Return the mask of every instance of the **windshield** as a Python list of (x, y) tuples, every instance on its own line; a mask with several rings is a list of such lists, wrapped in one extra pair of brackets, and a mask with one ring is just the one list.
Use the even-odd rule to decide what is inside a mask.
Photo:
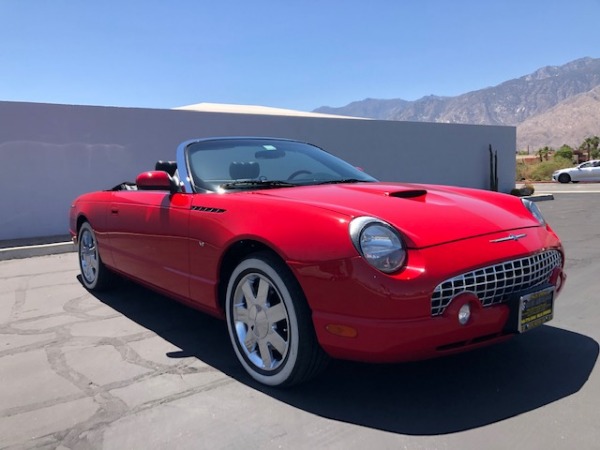
[(374, 178), (336, 157), (314, 146), (300, 142), (271, 139), (255, 139), (225, 138), (221, 139), (195, 142), (187, 147), (187, 162), (192, 183), (196, 192), (220, 192), (244, 189), (256, 189), (290, 187), (328, 183), (359, 182), (377, 181)]

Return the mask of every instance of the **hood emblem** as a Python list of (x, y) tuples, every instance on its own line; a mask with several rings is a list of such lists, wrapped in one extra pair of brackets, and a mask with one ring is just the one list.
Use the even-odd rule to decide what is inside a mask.
[(509, 241), (516, 241), (522, 238), (527, 236), (527, 234), (523, 233), (521, 234), (516, 234), (518, 235), (511, 234), (503, 238), (496, 239), (488, 241), (491, 243), (499, 243)]

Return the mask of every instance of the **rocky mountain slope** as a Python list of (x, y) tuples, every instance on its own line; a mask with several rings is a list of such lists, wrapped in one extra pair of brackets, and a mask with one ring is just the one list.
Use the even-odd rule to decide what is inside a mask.
[(517, 130), (517, 149), (535, 151), (541, 147), (546, 146), (558, 148), (564, 144), (576, 147), (587, 137), (600, 135), (600, 85), (591, 91), (568, 98), (552, 108), (540, 114), (531, 117), (518, 125)]
[[(507, 81), (499, 85), (471, 92), (454, 97), (427, 96), (415, 101), (407, 101), (399, 99), (384, 100), (370, 99), (354, 102), (341, 108), (320, 107), (315, 112), (390, 120), (438, 122), (518, 126), (518, 149), (548, 145), (559, 146), (565, 143), (576, 146), (589, 134), (600, 134), (600, 110), (598, 102), (594, 100), (598, 94), (596, 87), (600, 86), (600, 59), (582, 58), (560, 66), (548, 66), (522, 77)], [(569, 108), (578, 108), (580, 115), (571, 114)]]

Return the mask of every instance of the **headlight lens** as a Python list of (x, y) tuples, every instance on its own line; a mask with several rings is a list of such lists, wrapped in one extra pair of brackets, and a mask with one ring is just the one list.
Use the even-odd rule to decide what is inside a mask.
[(395, 229), (385, 222), (371, 217), (360, 217), (350, 221), (350, 236), (355, 247), (364, 259), (373, 267), (385, 273), (391, 273), (400, 269), (406, 261), (406, 251), (400, 235)]
[(533, 201), (526, 199), (521, 199), (524, 205), (540, 224), (540, 225), (545, 226), (546, 222), (542, 214), (537, 205)]

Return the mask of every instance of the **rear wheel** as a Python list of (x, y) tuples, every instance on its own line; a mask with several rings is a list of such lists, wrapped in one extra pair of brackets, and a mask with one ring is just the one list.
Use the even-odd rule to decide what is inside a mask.
[(98, 249), (97, 242), (94, 230), (88, 222), (84, 222), (81, 226), (78, 235), (78, 252), (82, 283), (88, 290), (102, 290), (108, 288), (113, 280), (113, 274), (106, 268), (101, 259)]
[(303, 293), (296, 280), (285, 264), (268, 253), (260, 253), (243, 260), (234, 270), (229, 280), (226, 297), (226, 312), (229, 334), (237, 358), (250, 376), (261, 383), (271, 386), (289, 386), (303, 382), (317, 375), (325, 366), (328, 358), (318, 344), (313, 327), (310, 311)]
[(571, 181), (571, 177), (568, 174), (564, 173), (558, 177), (558, 181), (561, 183), (568, 183)]

